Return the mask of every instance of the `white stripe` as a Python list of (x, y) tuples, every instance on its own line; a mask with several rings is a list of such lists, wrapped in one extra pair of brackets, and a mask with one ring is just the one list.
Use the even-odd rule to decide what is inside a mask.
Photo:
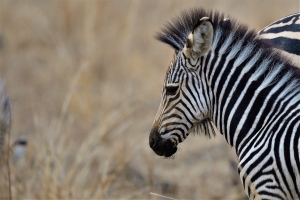
[[(223, 54), (219, 55), (219, 52), (216, 53), (218, 53), (217, 58), (218, 56), (218, 59), (213, 67), (213, 71), (212, 69), (210, 80), (211, 80), (211, 79), (214, 75), (217, 67), (215, 66), (218, 66), (222, 56), (222, 55)], [(230, 36), (224, 44), (223, 44), (220, 50), (223, 50), (221, 51), (225, 52), (225, 50), (228, 46), (230, 41), (230, 43), (231, 43), (233, 35), (231, 35), (231, 38)]]
[(280, 49), (277, 49), (280, 54), (281, 54), (288, 59), (291, 63), (292, 64), (299, 68), (300, 68), (300, 55), (294, 54), (284, 51)]
[[(283, 177), (285, 174), (285, 177), (288, 183), (287, 184), (290, 185), (291, 185), (289, 181), (290, 179), (291, 181), (291, 177), (288, 178), (287, 175), (285, 161), (284, 157), (285, 157), (284, 153), (283, 140), (285, 138), (280, 138), (280, 143), (279, 147), (278, 152), (274, 152), (275, 146), (272, 146), (272, 156), (274, 160), (276, 160), (276, 162), (274, 167), (276, 167), (275, 170), (274, 170), (279, 180), (279, 183), (285, 192), (286, 190), (287, 199), (293, 199), (287, 189), (287, 187), (285, 183), (284, 182)], [(284, 123), (280, 123), (280, 125), (274, 135), (274, 137), (277, 137), (278, 134), (283, 134), (280, 132), (281, 133), (277, 132), (282, 128), (283, 124)], [(288, 119), (298, 111), (299, 107), (299, 105), (296, 109), (295, 107), (295, 112), (290, 112), (288, 116), (285, 117)], [(281, 163), (283, 170), (283, 171), (278, 170), (277, 166), (279, 162)], [(282, 159), (277, 160), (275, 158), (275, 153), (279, 153), (279, 157)]]
[[(259, 112), (256, 116), (254, 121), (250, 129), (247, 134), (247, 135), (251, 135), (255, 129), (257, 124), (261, 117), (261, 116), (265, 109), (269, 100), (274, 93), (278, 91), (278, 88), (282, 86), (287, 80), (290, 76), (292, 74), (288, 74), (283, 77), (269, 93), (265, 100), (264, 101), (263, 105), (261, 105), (261, 108)], [(248, 115), (248, 114), (254, 105), (252, 105), (256, 99), (257, 98), (253, 98), (250, 103), (245, 112), (242, 119), (237, 127), (237, 130), (241, 130), (244, 124), (244, 121), (247, 119)], [(233, 143), (235, 147), (236, 145), (236, 141), (238, 137), (238, 134), (236, 134), (235, 133)], [(284, 93), (287, 92), (286, 90), (282, 92)]]
[(220, 53), (221, 55), (225, 53), (227, 52), (225, 51), (229, 51), (228, 48), (228, 47), (232, 42), (234, 38), (234, 35), (232, 34), (230, 34), (227, 38), (225, 42), (223, 44), (219, 51), (219, 55)]
[[(236, 88), (238, 85), (240, 81), (243, 77), (244, 74), (250, 70), (253, 65), (260, 57), (262, 52), (260, 51), (256, 53), (248, 63), (244, 66), (242, 71), (238, 79), (235, 83), (230, 92), (230, 93), (228, 97), (226, 97), (226, 101), (224, 107), (222, 108), (223, 112), (221, 112), (221, 106), (219, 103), (218, 109), (219, 113), (223, 113), (222, 114), (221, 120), (224, 122), (225, 111), (226, 111), (228, 105), (230, 100), (231, 100), (233, 92), (235, 92)], [(230, 81), (230, 77), (231, 77), (235, 70), (235, 68), (233, 68), (233, 69), (230, 74), (229, 74), (227, 79), (225, 83), (223, 88), (225, 88), (221, 91), (220, 98), (220, 102), (222, 101), (225, 91), (229, 81)], [(225, 125), (223, 122), (223, 125), (222, 130), (225, 130)], [(225, 67), (227, 64), (228, 61), (230, 61), (226, 59), (226, 63)], [(231, 61), (231, 58), (230, 59)]]
[(276, 33), (270, 33), (262, 34), (258, 37), (265, 39), (272, 39), (280, 37), (285, 37), (291, 39), (298, 39), (298, 41), (300, 37), (300, 33), (299, 32), (287, 31), (282, 31), (284, 32)]
[[(290, 17), (295, 16), (293, 15), (297, 16), (300, 14), (298, 13), (294, 14), (293, 14), (285, 17), (274, 22), (266, 27), (260, 31), (259, 32), (259, 33), (263, 31), (266, 31), (272, 28), (281, 27), (288, 25), (294, 24), (293, 23), (293, 19), (294, 21), (295, 17), (290, 20), (290, 21), (285, 23), (281, 22), (281, 23), (278, 24), (278, 22), (280, 22), (280, 21)], [(299, 20), (297, 20), (295, 24), (300, 24)], [(300, 17), (297, 18), (300, 19)]]
[[(292, 179), (291, 175), (287, 169), (288, 167), (286, 161), (287, 158), (285, 158), (286, 151), (288, 151), (290, 155), (291, 154), (293, 153), (293, 140), (291, 140), (290, 149), (286, 149), (286, 147), (284, 143), (287, 138), (286, 139), (287, 130), (290, 126), (293, 121), (298, 117), (299, 117), (299, 112), (297, 116), (297, 111), (295, 112), (290, 113), (288, 117), (291, 116), (293, 116), (294, 117), (288, 120), (290, 120), (288, 124), (286, 126), (280, 138), (279, 151), (279, 155), (282, 168), (283, 168), (282, 173), (285, 177), (287, 180), (289, 187), (291, 190), (293, 196), (296, 197), (296, 187), (293, 182)], [(292, 175), (297, 177), (294, 177), (299, 180), (299, 175), (300, 174), (296, 173)], [(295, 161), (295, 157), (291, 157), (291, 162), (292, 164), (294, 159)], [(296, 166), (296, 164), (294, 161), (294, 166)], [(292, 131), (295, 132), (295, 131), (296, 130)], [(297, 176), (298, 174), (298, 178)]]
[[(268, 65), (271, 61), (270, 59), (265, 59), (260, 65), (259, 69), (251, 76), (247, 83), (247, 84), (234, 105), (234, 106), (231, 111), (229, 116), (227, 122), (225, 122), (227, 125), (227, 138), (230, 138), (230, 133), (229, 133), (231, 121), (235, 113), (237, 108), (244, 97), (245, 94), (248, 89), (248, 88), (251, 84), (253, 80), (254, 81), (266, 70)], [(246, 59), (248, 56), (248, 55), (244, 55)], [(261, 88), (263, 86), (264, 86), (262, 82)], [(240, 62), (243, 60), (239, 61)], [(234, 65), (235, 67), (235, 64)]]
[[(295, 161), (295, 157), (296, 155), (299, 159), (299, 154), (295, 155), (294, 152), (294, 148), (297, 148), (293, 146), (295, 145), (290, 145), (290, 159), (292, 163), (293, 166), (296, 166), (294, 167), (293, 168), (294, 174), (296, 174), (299, 176), (296, 179), (296, 183), (295, 187), (297, 187), (299, 191), (300, 189), (300, 181), (299, 172), (297, 166), (296, 159)], [(294, 141), (298, 139), (296, 138), (295, 138), (298, 133), (300, 121), (298, 121), (297, 124), (296, 123), (293, 129), (293, 132), (291, 136), (291, 141)], [(298, 149), (299, 151), (299, 147), (300, 143), (298, 143)]]
[[(274, 78), (278, 73), (280, 70), (282, 66), (278, 65), (275, 70), (269, 73), (266, 78), (255, 91), (255, 92), (252, 98), (243, 114), (235, 131), (233, 141), (234, 146), (236, 146), (236, 141), (241, 130), (243, 126), (244, 125), (250, 111), (255, 101), (262, 90), (270, 85), (274, 79)], [(252, 83), (254, 81), (259, 77), (260, 77), (261, 73), (260, 72), (256, 74), (256, 71), (255, 74), (252, 76), (250, 78), (247, 83), (248, 88), (244, 90), (243, 93), (242, 97), (244, 97), (245, 92)], [(266, 69), (271, 60), (267, 60), (263, 62), (260, 67), (264, 66)], [(235, 112), (236, 108), (239, 104), (242, 99), (243, 98), (238, 98), (239, 102), (235, 104), (235, 109), (232, 111)], [(230, 122), (228, 119), (228, 124), (231, 124), (231, 120), (233, 115), (233, 113), (231, 115)], [(229, 127), (228, 130), (229, 132)]]
[[(239, 41), (232, 47), (230, 52), (226, 58), (226, 60), (222, 67), (220, 74), (219, 74), (215, 83), (214, 94), (216, 94), (217, 89), (220, 87), (226, 87), (226, 85), (222, 86), (219, 85), (219, 82), (222, 76), (222, 75), (227, 67), (229, 61), (231, 61), (234, 57), (241, 49), (242, 44), (244, 41), (243, 39)], [(215, 65), (214, 68), (214, 69), (218, 68), (219, 62), (221, 58), (223, 53), (225, 53), (226, 49), (228, 51), (227, 47), (229, 46), (233, 38), (232, 36), (231, 39), (227, 40), (228, 41), (224, 43), (226, 44), (221, 48), (220, 53), (222, 55), (219, 55), (218, 60)], [(211, 75), (210, 79), (212, 79), (212, 78), (214, 75), (215, 69)], [(229, 76), (227, 81), (234, 71), (235, 67), (234, 66), (232, 72)], [(222, 101), (223, 95), (222, 97), (222, 93), (219, 99)], [(214, 112), (214, 117), (216, 117), (216, 108)], [(219, 119), (217, 122), (217, 126), (219, 126)], [(220, 103), (219, 105), (219, 110), (218, 110), (220, 114)], [(246, 49), (243, 51), (247, 51), (247, 46)]]
[[(268, 115), (266, 116), (262, 125), (262, 127), (267, 127), (267, 123), (271, 122), (273, 121), (272, 117), (278, 115), (278, 111), (281, 111), (283, 105), (288, 101), (290, 101), (290, 98), (294, 95), (299, 92), (298, 86), (297, 86), (298, 84), (296, 80), (294, 80), (281, 92), (277, 99), (274, 103)], [(243, 149), (247, 149), (250, 143), (250, 142), (247, 141), (252, 138), (251, 135), (247, 135), (238, 146), (237, 151), (241, 153), (240, 154), (241, 156), (244, 152)], [(279, 102), (279, 106), (276, 112), (274, 110), (278, 104)], [(242, 147), (243, 145), (243, 148), (240, 152), (240, 150)], [(262, 132), (263, 132), (263, 130), (259, 131)]]
[[(252, 188), (260, 189), (261, 188), (257, 188), (258, 180), (255, 180), (255, 182), (251, 182), (254, 180), (251, 180), (253, 176), (259, 172), (262, 168), (262, 167), (268, 160), (270, 156), (271, 155), (267, 155), (256, 167), (252, 168), (249, 174), (246, 173), (247, 169), (253, 164), (253, 162), (257, 161), (261, 156), (267, 149), (271, 140), (270, 139), (269, 137), (267, 140), (267, 134), (265, 134), (263, 138), (260, 139), (261, 143), (258, 145), (253, 145), (251, 149), (250, 150), (240, 162), (240, 166), (243, 165), (243, 166), (239, 168), (243, 168), (242, 169), (240, 172), (240, 178), (245, 177), (245, 184), (244, 189), (247, 190), (247, 187)], [(252, 157), (251, 158), (251, 160), (245, 163), (244, 164), (244, 160), (248, 159), (248, 158), (253, 155), (251, 154), (257, 150), (258, 148), (260, 151)], [(263, 178), (272, 178), (265, 175), (264, 174)], [(254, 191), (251, 191), (251, 193), (254, 193)]]

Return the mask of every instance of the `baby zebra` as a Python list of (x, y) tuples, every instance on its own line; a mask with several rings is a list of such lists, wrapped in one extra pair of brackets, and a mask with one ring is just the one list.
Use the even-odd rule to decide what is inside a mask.
[(204, 132), (208, 137), (215, 134), (214, 125), (235, 151), (239, 160), (238, 171), (246, 193), (250, 199), (299, 199), (300, 193), (300, 82), (300, 71), (293, 63), (273, 49), (269, 44), (258, 38), (256, 33), (245, 26), (217, 12), (208, 12), (202, 9), (194, 9), (185, 12), (166, 25), (158, 35), (157, 39), (173, 47), (175, 53), (167, 71), (163, 87), (161, 101), (149, 138), (149, 144), (157, 155), (168, 157), (172, 156), (177, 150), (177, 145), (185, 140), (192, 131)]

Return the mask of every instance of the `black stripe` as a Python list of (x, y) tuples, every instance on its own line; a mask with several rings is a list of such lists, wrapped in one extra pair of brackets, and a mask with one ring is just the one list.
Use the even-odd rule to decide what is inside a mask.
[(292, 39), (284, 37), (277, 37), (279, 38), (269, 39), (262, 39), (260, 40), (267, 44), (273, 46), (277, 48), (288, 52), (293, 54), (300, 55), (300, 40), (296, 39)]
[[(283, 167), (281, 162), (279, 162), (281, 159), (279, 155), (280, 145), (281, 139), (282, 141), (281, 135), (283, 132), (285, 127), (281, 127), (279, 130), (279, 126), (277, 126), (277, 130), (278, 132), (274, 138), (275, 142), (274, 151), (273, 149), (276, 162), (276, 167), (277, 165), (278, 169), (282, 176), (282, 179), (287, 189), (287, 190), (292, 197), (291, 187), (290, 189), (288, 182), (288, 181), (283, 172)], [(279, 133), (281, 134), (278, 134)]]
[(267, 29), (269, 30), (265, 31), (264, 30), (260, 32), (260, 35), (271, 33), (280, 33), (286, 31), (288, 31), (298, 33), (300, 32), (300, 25), (298, 24), (288, 24), (290, 25), (286, 25), (278, 27), (272, 27), (274, 28), (267, 27)]
[[(292, 175), (294, 174), (293, 167), (290, 155), (290, 149), (284, 149), (284, 155), (286, 164), (289, 174), (290, 174), (297, 193), (300, 194), (298, 189), (297, 186), (297, 181), (295, 176)], [(290, 125), (286, 131), (286, 137), (281, 139), (284, 139), (284, 146), (289, 147), (292, 145), (294, 145), (293, 142), (292, 140), (291, 142), (291, 136), (293, 133), (293, 129), (297, 123), (300, 119), (299, 119), (300, 117), (295, 118), (297, 119), (293, 119), (293, 121)], [(296, 157), (297, 157), (297, 154), (293, 156)], [(292, 158), (293, 160), (296, 158)], [(290, 117), (291, 118), (294, 116)], [(298, 165), (300, 164), (299, 162)]]

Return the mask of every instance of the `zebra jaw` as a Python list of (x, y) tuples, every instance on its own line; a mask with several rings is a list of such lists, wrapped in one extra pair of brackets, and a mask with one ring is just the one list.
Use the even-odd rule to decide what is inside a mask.
[(171, 139), (166, 139), (161, 137), (156, 128), (154, 128), (153, 130), (152, 128), (149, 138), (149, 144), (152, 149), (157, 155), (166, 157), (170, 157), (174, 154), (175, 154), (177, 150), (177, 146), (176, 142)]

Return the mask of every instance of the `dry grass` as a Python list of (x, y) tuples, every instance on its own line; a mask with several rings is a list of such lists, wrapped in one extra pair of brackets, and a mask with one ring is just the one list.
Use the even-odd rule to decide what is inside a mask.
[[(161, 87), (167, 65), (173, 51), (166, 46), (155, 41), (152, 36), (168, 20), (182, 9), (197, 6), (224, 11), (239, 19), (257, 30), (279, 18), (299, 10), (299, 3), (295, 1), (272, 1), (272, 9), (269, 1), (184, 1), (125, 1), (119, 0), (106, 1), (90, 0), (16, 1), (0, 0), (0, 76), (5, 79), (12, 106), (12, 118), (11, 141), (24, 137), (29, 141), (24, 156), (17, 161), (11, 162), (11, 185), (13, 199), (137, 199), (162, 199), (149, 192), (177, 199), (240, 199), (244, 197), (237, 174), (231, 167), (230, 161), (236, 158), (221, 136), (211, 140), (200, 137), (190, 137), (181, 145), (181, 149), (173, 160), (163, 159), (155, 155), (148, 146), (148, 136), (159, 102)], [(0, 199), (8, 198), (8, 178), (4, 173), (6, 169), (2, 168), (0, 176)], [(12, 141), (11, 150), (13, 156), (15, 147)]]
[(11, 116), (9, 99), (8, 97), (5, 88), (5, 83), (4, 81), (0, 79), (0, 167), (2, 174), (1, 174), (4, 179), (6, 179), (7, 188), (8, 198), (11, 199), (12, 197), (11, 187), (10, 170), (10, 151), (5, 150), (10, 148), (9, 143), (10, 145), (10, 136)]

